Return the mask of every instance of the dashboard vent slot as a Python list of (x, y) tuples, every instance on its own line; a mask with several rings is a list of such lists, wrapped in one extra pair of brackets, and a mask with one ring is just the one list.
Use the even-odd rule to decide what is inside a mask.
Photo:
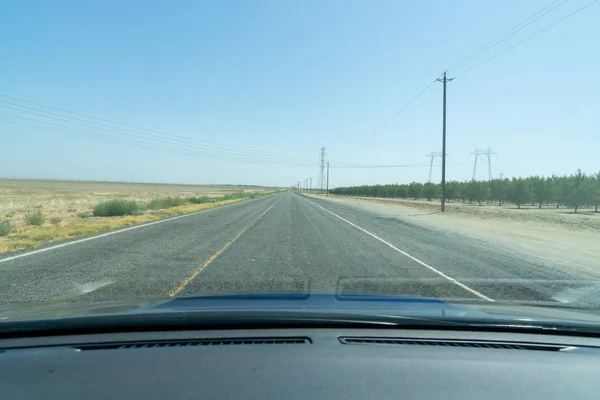
[(569, 346), (522, 343), (504, 342), (480, 341), (454, 340), (428, 340), (401, 338), (383, 338), (361, 337), (339, 337), (339, 341), (343, 344), (358, 345), (368, 344), (375, 345), (413, 345), (428, 346), (451, 347), (465, 347), (474, 348), (497, 349), (524, 350), (553, 351), (563, 351), (573, 349)]
[(244, 345), (299, 344), (311, 344), (310, 339), (302, 337), (275, 337), (273, 338), (238, 338), (216, 339), (171, 340), (151, 341), (117, 342), (104, 343), (100, 344), (80, 345), (72, 346), (82, 351), (121, 349), (146, 349), (151, 348), (174, 347), (216, 346)]

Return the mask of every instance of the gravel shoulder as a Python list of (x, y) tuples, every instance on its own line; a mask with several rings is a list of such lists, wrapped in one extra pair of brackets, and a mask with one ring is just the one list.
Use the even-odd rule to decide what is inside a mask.
[(554, 214), (549, 210), (516, 210), (496, 209), (487, 207), (465, 206), (450, 204), (446, 213), (439, 213), (439, 204), (420, 202), (402, 202), (394, 200), (331, 196), (327, 197), (319, 195), (314, 197), (363, 209), (414, 224), (448, 233), (454, 233), (481, 240), (530, 257), (553, 266), (567, 266), (597, 279), (600, 275), (600, 217), (586, 215)]

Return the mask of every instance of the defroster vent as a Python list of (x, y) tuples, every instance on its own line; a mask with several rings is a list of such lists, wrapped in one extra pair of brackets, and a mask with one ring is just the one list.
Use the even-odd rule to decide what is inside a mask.
[(423, 339), (403, 338), (388, 338), (366, 337), (339, 337), (341, 344), (358, 345), (412, 345), (427, 346), (450, 347), (465, 347), (474, 348), (497, 349), (524, 350), (553, 351), (562, 351), (572, 349), (570, 346), (523, 343), (486, 341), (452, 340)]
[(115, 342), (96, 344), (89, 344), (72, 346), (82, 351), (120, 349), (144, 349), (151, 348), (174, 347), (216, 346), (243, 345), (272, 345), (311, 344), (310, 338), (300, 337), (275, 337), (271, 338), (238, 338), (216, 339), (171, 340), (151, 341)]

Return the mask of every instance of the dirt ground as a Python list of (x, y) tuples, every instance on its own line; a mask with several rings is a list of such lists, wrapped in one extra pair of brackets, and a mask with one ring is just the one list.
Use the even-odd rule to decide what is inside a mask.
[(526, 207), (519, 210), (515, 207), (481, 206), (458, 203), (448, 203), (444, 214), (440, 212), (438, 202), (415, 201), (329, 196), (330, 200), (360, 207), (428, 228), (457, 233), (491, 243), (550, 264), (570, 268), (600, 277), (600, 214), (595, 214), (589, 210), (576, 214), (571, 210), (566, 209)]
[[(547, 223), (554, 225), (559, 225), (569, 229), (578, 231), (583, 230), (600, 230), (600, 213), (595, 213), (593, 208), (580, 208), (577, 213), (564, 206), (556, 209), (556, 205), (543, 206), (540, 210), (537, 205), (522, 205), (520, 209), (511, 204), (502, 206), (486, 204), (480, 206), (476, 203), (450, 202), (446, 204), (446, 214), (461, 215), (483, 219), (494, 219), (511, 220), (517, 222), (524, 222)], [(420, 200), (391, 199), (359, 197), (347, 197), (367, 201), (374, 201), (381, 203), (402, 205), (407, 207), (434, 212), (438, 212), (440, 208), (439, 200), (432, 201)]]
[(219, 197), (229, 193), (240, 192), (261, 192), (274, 190), (270, 188), (243, 186), (203, 186), (168, 184), (113, 182), (74, 181), (42, 180), (22, 180), (0, 179), (0, 220), (8, 220), (16, 231), (26, 228), (25, 215), (32, 212), (39, 211), (48, 219), (55, 217), (65, 222), (78, 219), (78, 214), (84, 212), (91, 212), (96, 203), (115, 198), (124, 198), (144, 202), (167, 196), (180, 197), (200, 196)]

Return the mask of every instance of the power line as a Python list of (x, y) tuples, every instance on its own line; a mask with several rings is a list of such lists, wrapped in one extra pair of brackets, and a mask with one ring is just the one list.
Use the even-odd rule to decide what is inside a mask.
[[(44, 118), (86, 127), (123, 135), (128, 137), (133, 136), (141, 138), (145, 140), (151, 140), (169, 144), (181, 145), (182, 142), (185, 145), (226, 154), (257, 157), (255, 158), (269, 159), (287, 161), (304, 162), (304, 160), (291, 158), (275, 157), (266, 156), (266, 155), (222, 149), (214, 149), (210, 146), (200, 144), (187, 140), (177, 140), (159, 136), (111, 126), (105, 124), (101, 124), (81, 119), (50, 112), (44, 110), (40, 110), (0, 100), (0, 103), (5, 103), (28, 109), (37, 111), (38, 112), (29, 111), (0, 104), (0, 107)], [(60, 116), (61, 118), (40, 114), (40, 112), (48, 113), (52, 115)], [(86, 122), (87, 123), (74, 122), (67, 119)]]
[[(187, 141), (181, 141), (168, 138), (156, 137), (152, 136), (148, 138), (146, 134), (126, 133), (116, 129), (102, 128), (86, 123), (74, 122), (66, 120), (62, 118), (53, 117), (30, 111), (26, 111), (0, 104), (0, 107), (5, 108), (48, 119), (55, 120), (66, 123), (85, 127), (122, 135), (129, 139), (133, 136), (134, 137), (144, 141), (149, 140), (170, 145), (181, 146), (197, 148), (203, 150), (209, 150), (215, 153), (210, 154), (219, 154), (223, 156), (231, 156), (273, 161), (290, 162), (305, 162), (300, 159), (294, 159), (271, 157), (260, 155), (241, 153), (226, 150), (206, 148), (206, 146)], [(47, 123), (46, 121), (32, 120), (35, 122), (40, 122)], [(60, 128), (65, 126), (59, 125)], [(74, 127), (66, 127), (72, 129)], [(17, 116), (19, 118), (23, 117)]]
[[(190, 146), (185, 143), (180, 143), (176, 141), (171, 141), (152, 139), (161, 143), (156, 143), (144, 141), (145, 137), (121, 137), (103, 133), (72, 127), (32, 118), (28, 118), (20, 115), (10, 114), (0, 112), (0, 116), (3, 116), (2, 120), (17, 125), (40, 129), (47, 131), (63, 133), (73, 136), (73, 135), (99, 139), (145, 149), (165, 152), (173, 154), (189, 155), (202, 158), (222, 159), (224, 158), (248, 163), (268, 164), (289, 166), (296, 167), (309, 167), (313, 165), (300, 160), (300, 161), (281, 159), (272, 159), (245, 155), (231, 154), (212, 153), (197, 151), (198, 150), (190, 151), (195, 146)], [(361, 165), (349, 164), (343, 164), (346, 168), (363, 167)], [(124, 133), (109, 129), (101, 129), (105, 131), (120, 134)], [(16, 121), (15, 118), (37, 124), (38, 125), (27, 124), (20, 121)], [(99, 129), (92, 125), (80, 124), (76, 124), (94, 129)], [(71, 123), (59, 118), (47, 117), (54, 120)], [(31, 112), (27, 113), (46, 118), (47, 116)], [(17, 110), (11, 107), (7, 107), (0, 104), (1, 107)], [(201, 151), (206, 149), (200, 147)]]
[(466, 73), (497, 57), (518, 46), (528, 40), (547, 30), (561, 22), (582, 11), (593, 4), (600, 0), (594, 0), (590, 2), (571, 13), (549, 25), (541, 29), (530, 35), (518, 42), (499, 52), (475, 65), (459, 73), (454, 77), (457, 77)]
[[(165, 145), (185, 147), (184, 151), (194, 148), (206, 151), (202, 153), (196, 152), (196, 156), (200, 154), (212, 158), (227, 158), (235, 160), (239, 158), (246, 160), (264, 160), (272, 163), (308, 166), (309, 158), (293, 158), (285, 156), (270, 156), (263, 154), (257, 154), (253, 152), (240, 152), (227, 149), (214, 149), (210, 146), (193, 142), (195, 139), (183, 140), (178, 140), (137, 131), (94, 122), (61, 114), (0, 100), (0, 103), (14, 105), (22, 108), (16, 108), (0, 104), (0, 107), (38, 117), (62, 122), (125, 136), (125, 138), (83, 130), (69, 126), (54, 124), (37, 119), (26, 118), (19, 115), (3, 114), (7, 116), (43, 124), (47, 124), (44, 128), (48, 128), (49, 123), (55, 133), (59, 129), (71, 129), (70, 133), (93, 138), (100, 138), (114, 141), (118, 139), (124, 144), (139, 144), (155, 146), (161, 146)], [(20, 125), (40, 129), (40, 126)], [(131, 142), (132, 138), (141, 140)], [(73, 122), (68, 119), (81, 122)], [(51, 115), (39, 114), (46, 113)], [(9, 122), (15, 123), (14, 120)]]
[[(246, 157), (235, 156), (193, 151), (185, 149), (164, 146), (160, 147), (155, 144), (143, 142), (136, 140), (117, 137), (105, 134), (77, 129), (34, 119), (0, 112), (3, 121), (14, 124), (49, 131), (62, 133), (66, 134), (93, 138), (123, 144), (127, 146), (173, 154), (184, 155), (200, 158), (229, 159), (240, 162), (258, 164), (268, 164), (281, 165), (293, 167), (308, 167), (312, 164), (303, 164), (272, 160), (255, 159)], [(33, 122), (39, 125), (26, 124), (20, 121), (15, 121), (14, 118), (20, 119)]]
[(419, 103), (412, 109), (411, 108), (410, 112), (414, 112), (422, 106), (431, 100), (435, 95), (435, 94), (439, 93), (442, 89), (441, 87), (438, 87), (435, 91), (430, 94), (426, 99)]
[[(9, 114), (0, 113), (0, 120), (14, 124), (49, 131), (61, 133), (74, 136), (81, 136), (93, 138), (100, 138), (109, 141), (123, 144), (137, 148), (157, 151), (166, 153), (190, 156), (204, 158), (220, 158), (222, 157), (211, 154), (203, 153), (194, 153), (178, 149), (173, 149), (146, 144), (142, 142), (128, 140), (120, 138), (116, 138), (108, 135), (103, 135), (91, 133), (87, 131), (75, 130), (55, 124), (51, 124), (17, 116), (12, 116)], [(26, 124), (6, 117), (6, 116), (20, 118), (40, 123), (44, 125), (36, 125)], [(243, 162), (260, 162), (255, 160), (236, 160)]]
[[(0, 104), (0, 107), (48, 119), (99, 130), (114, 133), (118, 135), (126, 136), (126, 138), (135, 137), (145, 141), (149, 140), (151, 141), (163, 143), (170, 145), (185, 146), (186, 148), (193, 147), (214, 152), (214, 154), (230, 155), (242, 157), (278, 161), (285, 161), (298, 162), (303, 160), (271, 157), (249, 153), (237, 152), (228, 150), (207, 148), (206, 146), (187, 141), (181, 141), (168, 138), (164, 138), (157, 136), (151, 136), (141, 133), (129, 133), (119, 130), (120, 128), (113, 129), (112, 127), (106, 128), (96, 126), (92, 124), (75, 122), (34, 112), (19, 109)], [(46, 121), (33, 120), (36, 122), (41, 122), (48, 123)], [(67, 128), (76, 129), (70, 126)]]
[[(276, 158), (284, 158), (292, 160), (307, 161), (311, 159), (307, 157), (296, 158), (269, 152), (259, 150), (255, 150), (208, 141), (169, 133), (117, 122), (103, 118), (96, 117), (34, 102), (6, 95), (0, 93), (1, 97), (36, 106), (65, 113), (72, 115), (64, 115), (45, 110), (38, 109), (22, 105), (9, 102), (5, 100), (0, 100), (1, 102), (17, 106), (23, 108), (71, 119), (120, 130), (125, 131), (139, 135), (144, 135), (148, 137), (160, 137), (157, 135), (166, 136), (188, 142), (194, 142), (201, 146), (218, 148), (221, 151), (244, 153), (244, 154)], [(109, 123), (118, 126), (119, 128), (108, 125), (73, 117), (74, 115), (90, 119)], [(154, 134), (143, 133), (145, 132), (150, 132)], [(27, 111), (19, 110), (23, 112)]]
[(384, 129), (396, 118), (400, 115), (417, 100), (437, 81), (433, 80), (414, 97), (398, 111), (371, 134), (371, 138), (375, 137), (379, 133)]
[[(467, 56), (450, 68), (450, 71), (461, 66), (510, 37), (536, 21), (563, 4), (569, 0), (556, 0), (551, 3), (534, 14), (511, 29), (488, 43), (484, 46)], [(371, 138), (374, 137), (387, 127), (390, 123), (407, 109), (429, 89), (438, 79), (439, 77), (430, 83), (397, 112), (372, 133)], [(413, 112), (429, 100), (434, 95), (432, 95), (412, 110)], [(554, 5), (560, 1), (558, 5), (554, 6)]]
[(390, 165), (340, 165), (336, 166), (331, 164), (330, 168), (384, 168), (419, 168), (428, 167), (428, 165), (418, 165), (402, 164), (404, 165), (398, 164), (394, 164)]
[[(75, 131), (65, 127), (61, 128), (45, 125), (34, 125), (23, 123), (7, 117), (5, 116), (11, 117), (9, 114), (0, 113), (0, 120), (17, 125), (49, 131), (56, 132), (74, 136), (80, 136), (96, 138), (100, 137), (103, 139), (113, 142), (125, 144), (131, 147), (157, 151), (174, 154), (196, 156), (196, 155), (188, 152), (174, 151), (149, 145), (139, 144), (139, 142), (134, 142), (123, 139), (113, 139), (110, 137), (104, 137), (80, 131)], [(12, 117), (23, 118), (16, 116), (12, 116)], [(61, 125), (51, 124), (54, 125), (59, 126)]]
[[(529, 17), (501, 35), (492, 40), (477, 50), (471, 53), (450, 68), (449, 70), (453, 70), (465, 64), (499, 44), (545, 16), (568, 1), (569, 0), (555, 0)], [(552, 6), (560, 1), (562, 1), (557, 5), (553, 7)]]

